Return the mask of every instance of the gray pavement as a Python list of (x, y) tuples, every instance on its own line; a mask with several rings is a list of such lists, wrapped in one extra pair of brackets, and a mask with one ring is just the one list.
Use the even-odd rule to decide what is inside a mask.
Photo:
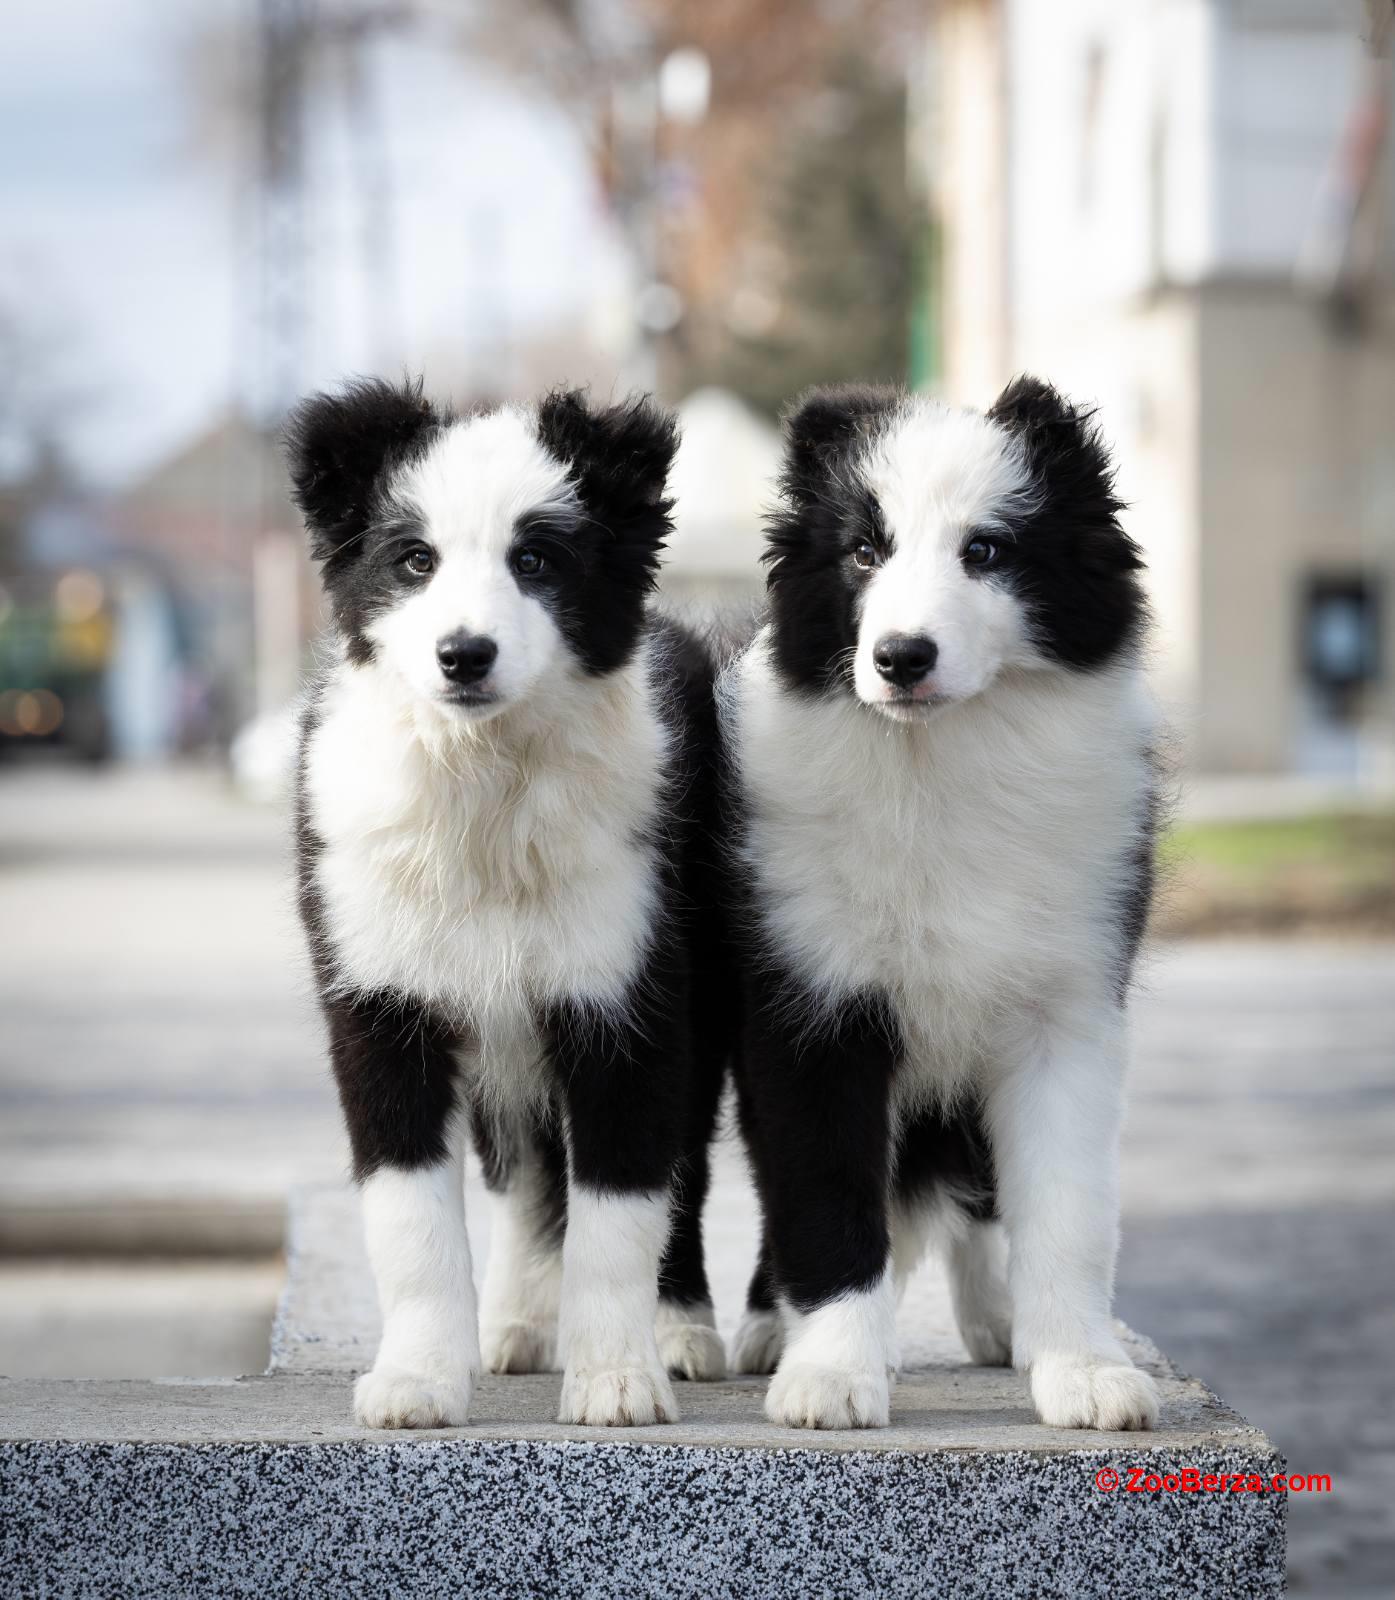
[[(83, 1248), (155, 1235), (167, 1250), (266, 1246), (290, 1184), (338, 1180), (346, 1162), (293, 919), (279, 818), (241, 805), (210, 775), (0, 771), (0, 1248)], [(1395, 1342), (1395, 1161), (1395, 946), (1235, 945), (1183, 946), (1154, 953), (1136, 1007), (1136, 1063), (1123, 1169), (1126, 1226), (1119, 1281), (1119, 1312), (1269, 1434), (1295, 1470), (1332, 1473), (1337, 1492), (1290, 1502), (1293, 1592), (1334, 1596), (1388, 1594), (1395, 1567), (1395, 1391), (1388, 1355)], [(749, 1258), (751, 1206), (736, 1154), (721, 1159), (711, 1227), (722, 1319), (729, 1324)], [(10, 1261), (0, 1273), (0, 1371), (24, 1318), (5, 1309), (41, 1293)]]

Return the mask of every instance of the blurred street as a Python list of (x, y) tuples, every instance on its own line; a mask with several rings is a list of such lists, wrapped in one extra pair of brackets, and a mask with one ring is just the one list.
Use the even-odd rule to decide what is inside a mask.
[[(346, 1160), (291, 907), (282, 825), (275, 813), (246, 807), (205, 772), (132, 772), (95, 779), (81, 769), (37, 769), (8, 772), (0, 784), (0, 923), (8, 932), (0, 986), (0, 1226), (12, 1246), (81, 1255), (146, 1244), (202, 1261), (172, 1270), (200, 1288), (178, 1311), (199, 1360), (230, 1359), (224, 1321), (242, 1316), (252, 1353), (261, 1350), (274, 1280), (263, 1259), (276, 1245), (281, 1200), (291, 1183), (339, 1180)], [(1292, 1502), (1294, 1592), (1376, 1595), (1395, 1552), (1395, 1386), (1388, 1355), (1395, 1342), (1395, 1169), (1388, 1156), (1395, 1143), (1395, 945), (1195, 944), (1167, 947), (1151, 957), (1136, 1008), (1137, 1058), (1124, 1163), (1126, 1224), (1118, 1310), (1270, 1434), (1296, 1471), (1332, 1473), (1336, 1494)], [(0, 1368), (93, 1358), (42, 1329), (44, 1269), (12, 1254), (1, 1275)], [(712, 1218), (723, 1323), (730, 1323), (747, 1266), (750, 1203), (734, 1150), (721, 1160)], [(116, 1278), (85, 1273), (70, 1286), (110, 1367), (125, 1352), (111, 1320), (133, 1311)], [(170, 1315), (171, 1267), (144, 1281), (146, 1315)], [(219, 1273), (210, 1251), (258, 1258)], [(168, 1340), (144, 1356), (173, 1360)]]

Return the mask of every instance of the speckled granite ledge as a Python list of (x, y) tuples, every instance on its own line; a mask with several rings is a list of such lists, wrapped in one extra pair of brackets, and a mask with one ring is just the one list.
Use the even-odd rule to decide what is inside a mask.
[(1269, 1596), (1283, 1593), (1284, 1499), (1276, 1493), (1101, 1491), (1100, 1471), (1271, 1475), (1282, 1466), (1267, 1440), (1133, 1335), (1134, 1350), (1159, 1378), (1165, 1407), (1153, 1435), (1107, 1435), (1039, 1428), (1016, 1375), (965, 1366), (935, 1277), (916, 1283), (904, 1312), (908, 1361), (885, 1432), (808, 1434), (771, 1428), (760, 1415), (760, 1380), (681, 1387), (682, 1424), (620, 1433), (555, 1425), (558, 1377), (485, 1379), (469, 1429), (369, 1435), (349, 1421), (347, 1375), (367, 1362), (376, 1332), (350, 1200), (337, 1192), (303, 1196), (291, 1221), (291, 1269), (266, 1376), (167, 1383), (0, 1381), (0, 1594), (7, 1596), (539, 1596), (788, 1597), (807, 1596), (1104, 1597)]

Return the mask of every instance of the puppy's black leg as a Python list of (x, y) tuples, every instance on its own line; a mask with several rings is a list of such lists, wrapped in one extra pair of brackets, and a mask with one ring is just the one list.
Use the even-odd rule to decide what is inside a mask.
[(980, 1106), (972, 1102), (948, 1114), (933, 1108), (910, 1118), (898, 1134), (892, 1213), (893, 1268), (899, 1297), (922, 1255), (933, 1224), (938, 1223), (948, 1239), (948, 1273), (957, 1324), (972, 1360), (983, 1365), (1011, 1364), (1011, 1306), (1007, 1276), (1007, 1244), (997, 1213), (995, 1171)]
[(431, 1427), (465, 1424), (479, 1362), (478, 1332), (463, 1196), (464, 1127), (458, 1100), (457, 1039), (451, 1031), (419, 1007), (387, 995), (360, 995), (326, 1001), (332, 1062), (348, 1128), (356, 1178), (360, 1186), (366, 1242), (383, 1319), (383, 1333), (373, 1368), (357, 1380), (355, 1410), (363, 1425), (378, 1427)]
[(481, 1348), (485, 1369), (497, 1373), (531, 1373), (557, 1369), (557, 1332), (567, 1197), (565, 1148), (558, 1121), (540, 1112), (502, 1119), (474, 1100), (470, 1109), (471, 1132), (493, 1203), (490, 1248), (481, 1295)]
[(690, 1091), (681, 1152), (674, 1181), (671, 1228), (660, 1266), (657, 1332), (661, 1360), (672, 1377), (713, 1381), (726, 1376), (725, 1350), (716, 1331), (715, 1316), (704, 1261), (702, 1214), (710, 1183), (710, 1147), (715, 1129), (726, 1061), (718, 1043), (695, 1029), (696, 1070)]
[(746, 1099), (768, 1228), (775, 1286), (787, 1314), (784, 1352), (767, 1394), (766, 1413), (778, 1425), (832, 1428), (885, 1425), (889, 1419), (889, 1381), (896, 1364), (894, 1290), (889, 1266), (888, 1187), (890, 1176), (889, 1097), (897, 1046), (892, 1029), (875, 998), (846, 1000), (836, 1015), (806, 1024), (809, 1010), (783, 986), (755, 1009), (744, 1070)]
[(559, 1087), (566, 1104), (569, 1157), (568, 1217), (563, 1252), (561, 1343), (564, 1368), (560, 1421), (598, 1425), (640, 1425), (677, 1419), (678, 1411), (656, 1342), (659, 1262), (669, 1234), (671, 1189), (682, 1130), (685, 1043), (672, 979), (651, 961), (623, 1018), (602, 1018), (583, 1005), (560, 1005), (546, 1020)]

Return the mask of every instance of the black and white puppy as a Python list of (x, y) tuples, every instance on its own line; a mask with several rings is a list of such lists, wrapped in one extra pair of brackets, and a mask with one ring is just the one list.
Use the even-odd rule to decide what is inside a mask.
[[(593, 410), (579, 393), (554, 393), (539, 404), (454, 415), (424, 400), (420, 386), (365, 381), (304, 402), (287, 430), (293, 482), (332, 609), (337, 648), (304, 710), (298, 789), (299, 886), (384, 1320), (380, 1352), (354, 1391), (358, 1419), (382, 1427), (464, 1424), (479, 1367), (514, 1373), (563, 1366), (562, 1421), (637, 1425), (677, 1417), (668, 1374), (720, 1377), (724, 1364), (703, 1269), (699, 1216), (721, 1072), (723, 1012), (704, 991), (720, 955), (710, 920), (711, 749), (716, 732), (709, 666), (694, 640), (651, 616), (648, 599), (671, 518), (664, 487), (676, 440), (673, 421), (645, 400)], [(461, 1182), (467, 1122), (498, 1202), (478, 1324)]]
[(1151, 891), (1154, 721), (1138, 670), (1145, 615), (1138, 550), (1119, 527), (1111, 464), (1089, 417), (1044, 383), (1019, 378), (985, 415), (886, 390), (816, 391), (788, 419), (782, 507), (768, 527), (769, 622), (718, 684), (724, 734), (730, 750), (753, 984), (738, 1089), (768, 1230), (736, 1359), (742, 1370), (775, 1370), (765, 1408), (776, 1423), (828, 1428), (887, 1424), (897, 1293), (937, 1222), (947, 1237), (956, 1318), (973, 1359), (1026, 1369), (1039, 1418), (1054, 1427), (1147, 1428), (1156, 1417), (1156, 1388), (1116, 1340), (1110, 1317), (1118, 1215), (1116, 1169), (1126, 1051), (1126, 995)]

